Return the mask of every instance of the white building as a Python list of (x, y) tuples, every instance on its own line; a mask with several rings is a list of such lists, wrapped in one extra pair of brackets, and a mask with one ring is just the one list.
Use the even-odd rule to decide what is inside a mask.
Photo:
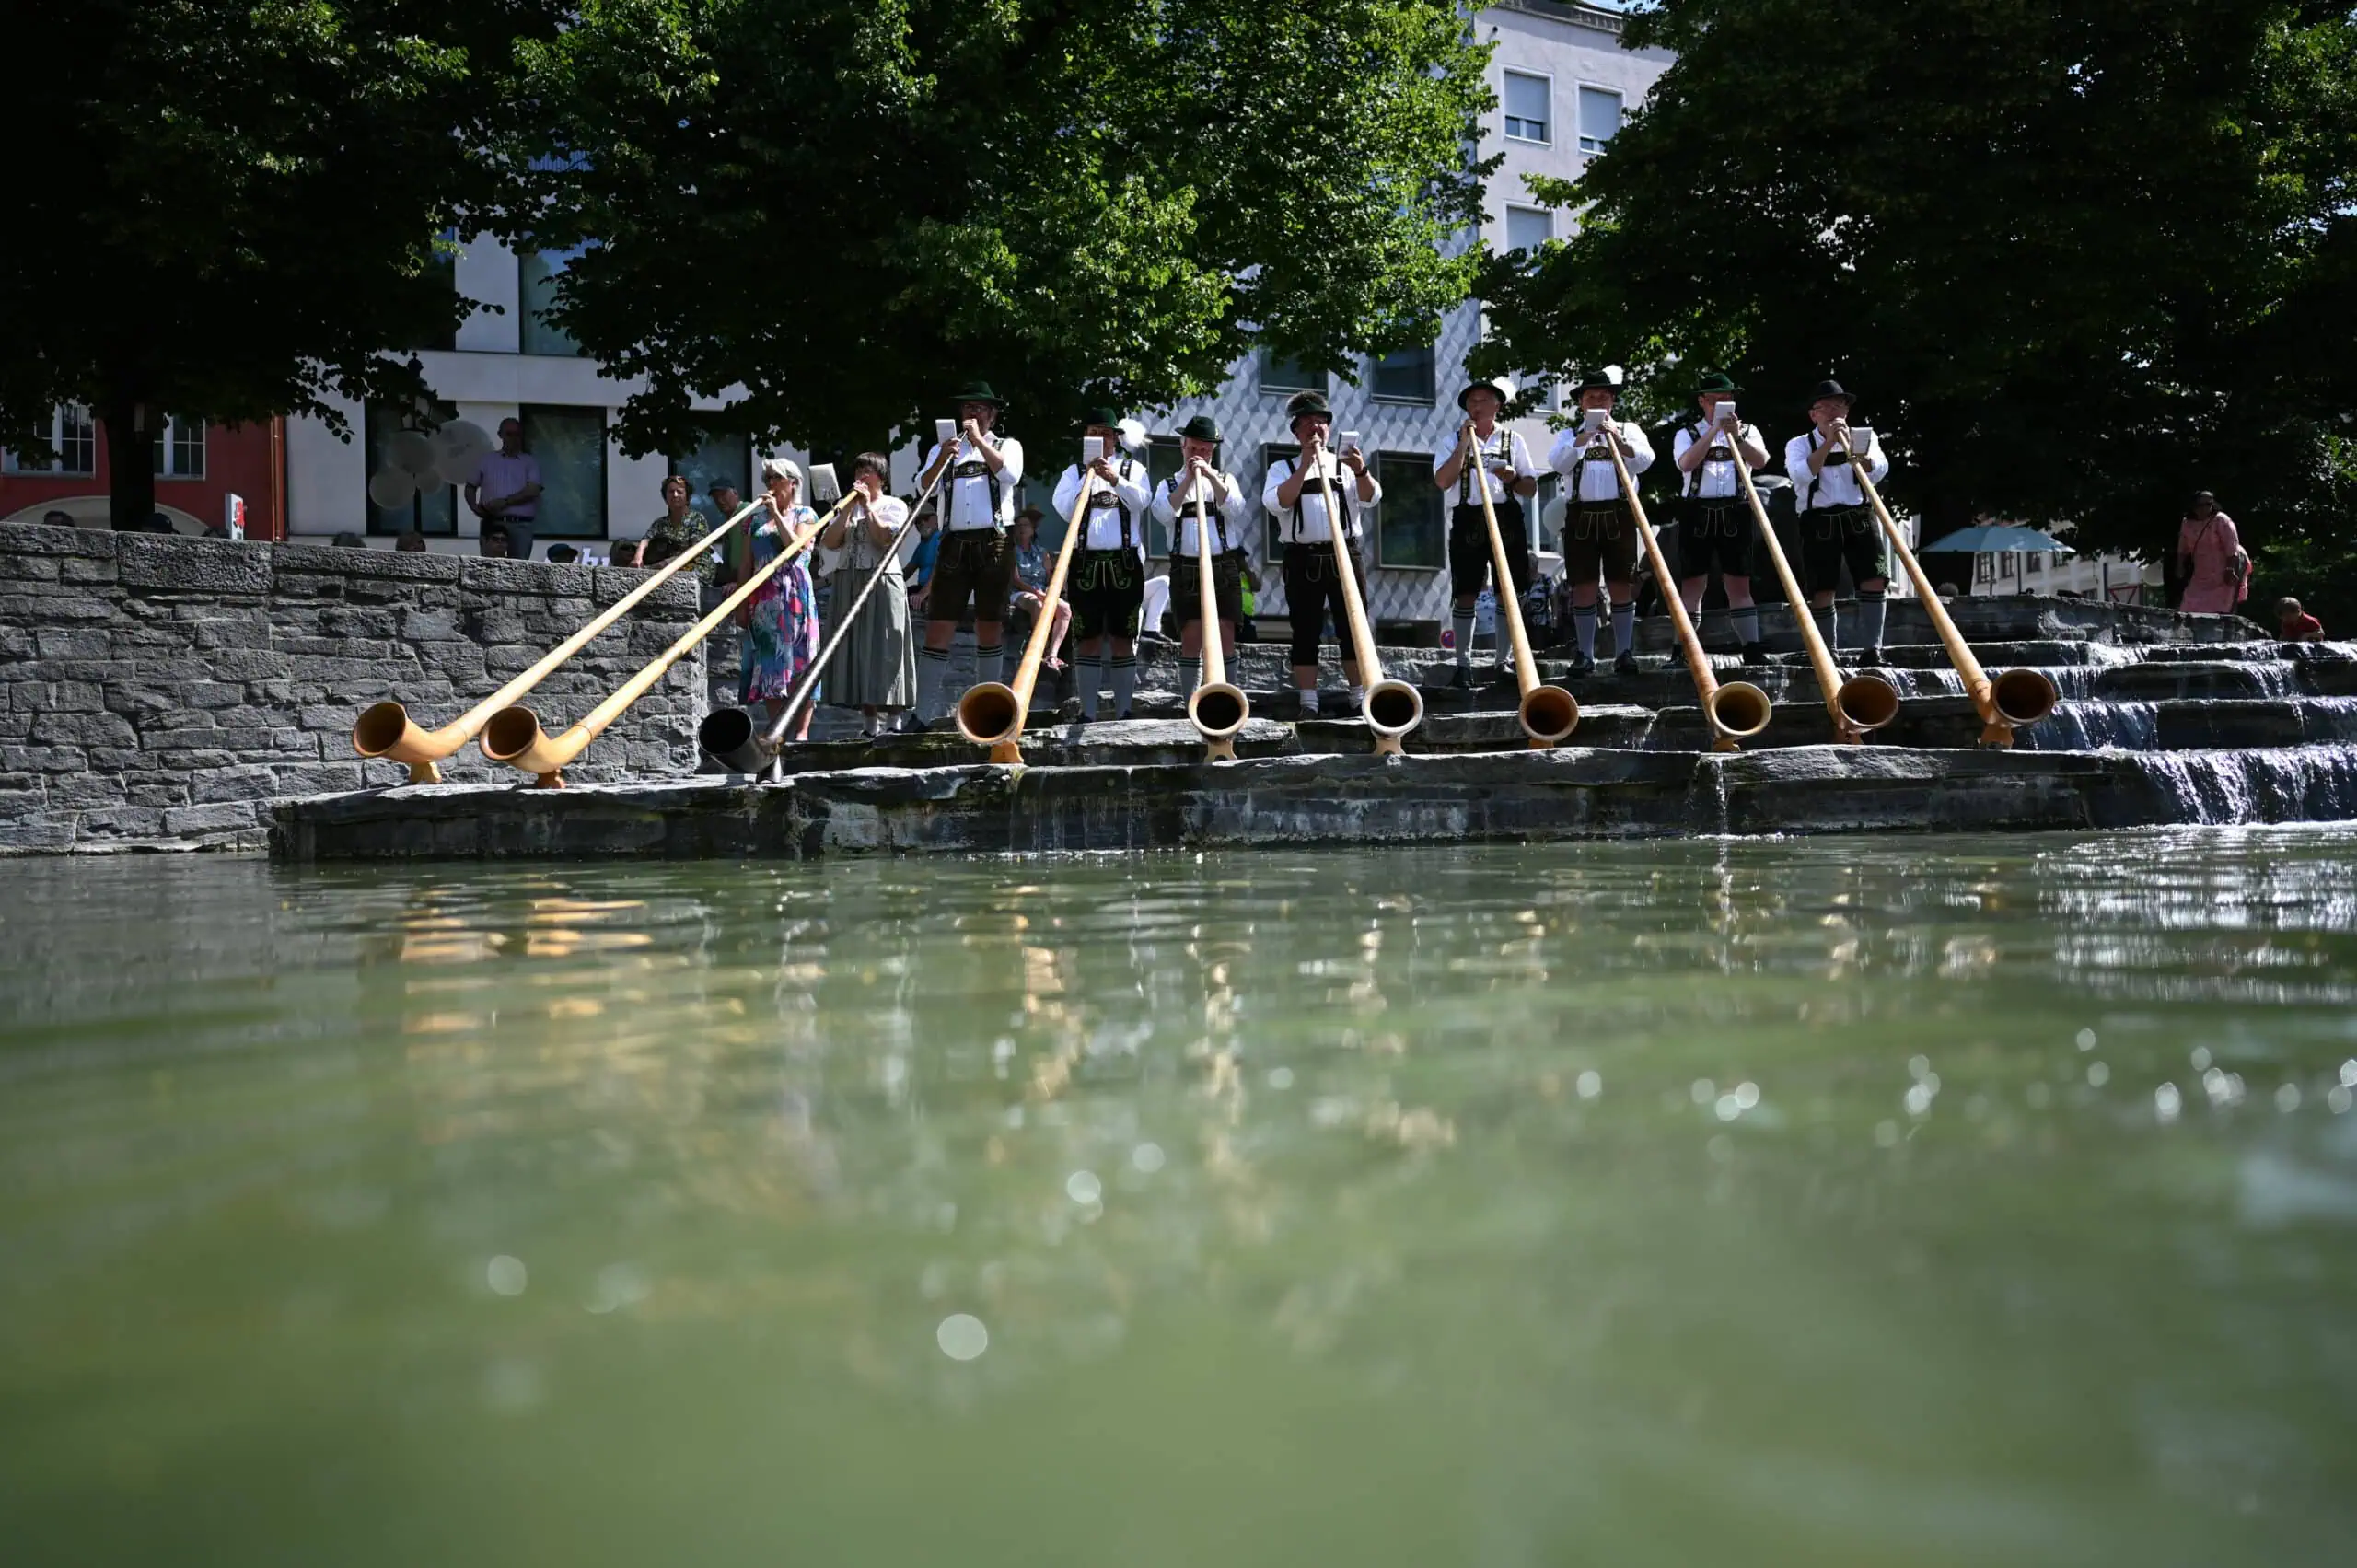
[[(656, 487), (669, 467), (691, 474), (699, 496), (714, 475), (746, 478), (750, 458), (742, 440), (717, 442), (696, 453), (626, 459), (606, 434), (633, 385), (600, 378), (598, 366), (533, 315), (563, 258), (517, 254), (485, 238), (463, 248), (453, 280), (462, 294), (503, 308), (468, 319), (450, 346), (418, 351), (428, 385), (487, 431), (510, 415), (520, 418), (548, 488), (540, 505), (536, 554), (552, 541), (637, 538), (661, 509)], [(1457, 429), (1464, 360), (1482, 332), (1479, 302), (1469, 302), (1446, 318), (1437, 343), (1363, 365), (1356, 386), (1258, 354), (1237, 364), (1220, 393), (1166, 411), (1137, 411), (1157, 436), (1206, 411), (1222, 424), (1225, 462), (1257, 494), (1269, 459), (1293, 450), (1283, 406), (1295, 392), (1314, 387), (1329, 396), (1337, 431), (1360, 431), (1385, 488), (1370, 551), (1372, 610), (1393, 634), (1428, 638), (1447, 621), (1446, 499), (1431, 482), (1432, 454)], [(1502, 0), (1472, 17), (1480, 39), (1495, 42), (1490, 84), (1498, 100), (1477, 153), (1504, 155), (1492, 183), (1482, 237), (1501, 250), (1562, 236), (1562, 217), (1530, 202), (1523, 176), (1575, 177), (1670, 63), (1666, 51), (1624, 52), (1617, 9), (1579, 0)], [(449, 491), (389, 515), (369, 505), (365, 487), (401, 417), (397, 409), (350, 409), (347, 415), (365, 439), (343, 444), (317, 421), (293, 421), (288, 440), (289, 514), (297, 536), (361, 531), (380, 546), (418, 520), (435, 548), (474, 550), (477, 521)], [(1033, 475), (1027, 497), (1043, 505), (1055, 474), (1071, 460), (1062, 430), (1038, 429), (1016, 418)], [(1264, 571), (1260, 614), (1283, 616), (1280, 575)], [(1176, 439), (1157, 439), (1152, 459), (1157, 479), (1176, 470)], [(1522, 425), (1540, 457), (1550, 436), (1542, 418)], [(905, 487), (919, 455), (903, 451)]]

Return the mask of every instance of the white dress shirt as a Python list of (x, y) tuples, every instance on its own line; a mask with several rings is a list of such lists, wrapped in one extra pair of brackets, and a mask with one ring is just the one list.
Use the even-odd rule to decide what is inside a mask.
[[(1598, 454), (1594, 461), (1585, 459), (1591, 439), (1576, 426), (1560, 433), (1550, 447), (1549, 462), (1553, 470), (1575, 481), (1576, 498), (1583, 503), (1602, 503), (1621, 499), (1620, 486), (1613, 465), (1599, 440), (1595, 448)], [(1643, 430), (1632, 422), (1607, 422), (1617, 432), (1625, 449), (1623, 459), (1632, 479), (1648, 470), (1655, 457)]]
[[(1819, 474), (1812, 475), (1807, 465), (1812, 450), (1827, 442), (1815, 428), (1786, 444), (1784, 468), (1794, 487), (1797, 508), (1802, 511), (1852, 508), (1868, 504), (1849, 462), (1828, 460)], [(1873, 431), (1866, 429), (1864, 456), (1869, 480), (1878, 487), (1888, 473), (1890, 466)], [(1853, 444), (1861, 431), (1852, 426)]]
[[(1174, 528), (1174, 554), (1190, 559), (1197, 555), (1194, 500), (1198, 486), (1184, 469), (1154, 492), (1153, 516)], [(1202, 485), (1204, 508), (1214, 528), (1214, 555), (1243, 546), (1242, 528), (1247, 513), (1247, 497), (1234, 476), (1222, 470), (1217, 476), (1225, 492), (1224, 500), (1215, 486)]]
[[(1733, 430), (1715, 426), (1707, 433), (1717, 444), (1694, 470), (1681, 474), (1681, 494), (1710, 499), (1734, 498), (1743, 494), (1736, 468), (1736, 444), (1760, 439), (1755, 427), (1746, 424)], [(1705, 431), (1700, 421), (1680, 426), (1674, 440), (1673, 459), (1679, 462)]]
[(1066, 468), (1056, 485), (1053, 503), (1059, 516), (1069, 520), (1086, 482), (1091, 497), (1085, 521), (1086, 531), (1079, 548), (1099, 552), (1124, 548), (1122, 508), (1127, 508), (1132, 538), (1130, 545), (1142, 560), (1145, 557), (1146, 517), (1152, 502), (1149, 473), (1144, 465), (1123, 456), (1111, 459), (1120, 482), (1111, 484), (1077, 465)]
[[(1502, 425), (1494, 428), (1486, 439), (1476, 433), (1474, 455), (1469, 457), (1453, 490), (1458, 505), (1479, 505), (1480, 494), (1475, 484), (1485, 485), (1494, 506), (1513, 497), (1509, 487), (1491, 470), (1500, 462), (1509, 463), (1517, 478), (1536, 479), (1539, 472), (1521, 435)], [(1435, 478), (1458, 449), (1459, 442), (1454, 438), (1434, 451), (1434, 468)]]
[(1328, 476), (1347, 522), (1348, 537), (1357, 540), (1364, 532), (1365, 513), (1380, 502), (1382, 491), (1370, 468), (1366, 482), (1375, 494), (1368, 500), (1361, 497), (1358, 476), (1329, 451), (1321, 458), (1319, 467), (1304, 470), (1309, 475), (1300, 489), (1298, 509), (1300, 524), (1296, 529), (1293, 518), (1295, 509), (1281, 505), (1278, 492), (1300, 464), (1300, 459), (1282, 459), (1269, 466), (1261, 499), (1266, 512), (1278, 518), (1281, 534), (1286, 542), (1331, 543), (1334, 537), (1318, 475), (1321, 468)]
[[(1024, 453), (1019, 440), (993, 435), (993, 441), (1004, 463), (996, 477), (1000, 499), (994, 514), (992, 505), (991, 473), (982, 454), (960, 438), (960, 455), (941, 485), (947, 496), (942, 509), (947, 531), (1011, 527), (1024, 470)], [(928, 452), (921, 471), (928, 471), (942, 450), (938, 442)]]

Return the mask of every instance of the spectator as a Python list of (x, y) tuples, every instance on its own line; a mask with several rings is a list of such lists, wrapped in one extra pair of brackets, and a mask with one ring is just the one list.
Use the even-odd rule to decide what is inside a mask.
[(610, 553), (609, 565), (635, 568), (641, 565), (642, 542), (638, 540), (625, 540), (614, 541)]
[[(708, 521), (691, 505), (691, 490), (686, 478), (676, 473), (666, 476), (658, 488), (666, 511), (650, 524), (644, 536), (646, 563), (652, 565), (694, 551), (709, 528)], [(712, 573), (711, 562), (705, 560), (693, 568), (698, 575), (709, 582)]]
[[(545, 559), (552, 563), (575, 563), (579, 558), (579, 551), (570, 544), (557, 543), (549, 547), (545, 553)], [(419, 548), (423, 548), (422, 541)]]
[(1170, 600), (1170, 581), (1167, 571), (1149, 578), (1144, 585), (1140, 618), (1141, 636), (1161, 641), (1175, 641), (1166, 624)]
[(154, 534), (171, 535), (177, 531), (168, 515), (159, 510), (151, 512), (145, 522), (144, 531)]
[(365, 539), (359, 533), (351, 531), (340, 531), (332, 537), (331, 548), (364, 549), (367, 548)]
[(208, 540), (226, 540), (230, 538), (229, 531), (225, 524), (213, 524), (207, 526), (203, 532), (202, 537)]
[(69, 528), (75, 526), (73, 517), (70, 514), (61, 509), (50, 509), (44, 513), (42, 520), (44, 526)]
[[(792, 686), (815, 659), (819, 636), (813, 586), (805, 558), (798, 556), (769, 575), (736, 612), (736, 621), (745, 631), (741, 654), (740, 701), (745, 706), (761, 700), (772, 720), (783, 712)], [(801, 502), (802, 470), (791, 460), (770, 459), (761, 463), (764, 509), (754, 517), (752, 533), (734, 535), (741, 581), (782, 554), (818, 519), (814, 511)], [(796, 740), (806, 736), (812, 709), (806, 703)], [(888, 471), (888, 459), (877, 459), (883, 471)], [(679, 481), (679, 495), (686, 496), (685, 481)]]
[(482, 528), (479, 542), (479, 553), (484, 557), (502, 558), (509, 556), (511, 541), (509, 529), (495, 521), (486, 521)]
[(1256, 617), (1257, 606), (1257, 592), (1260, 583), (1258, 573), (1248, 561), (1242, 570), (1240, 580), (1240, 614), (1237, 623), (1237, 639), (1239, 643), (1258, 640)]
[(401, 552), (424, 552), (428, 548), (426, 539), (422, 532), (412, 528), (402, 532), (396, 539), (394, 549)]
[[(1036, 625), (1037, 614), (1045, 601), (1045, 587), (1051, 568), (1050, 552), (1037, 540), (1038, 529), (1042, 515), (1038, 507), (1030, 505), (1017, 515), (1012, 530), (1016, 563), (1016, 579), (1011, 598), (1016, 645), (1027, 645), (1029, 629)], [(1064, 667), (1060, 655), (1070, 628), (1071, 610), (1068, 602), (1059, 599), (1051, 636), (1043, 661), (1046, 668), (1061, 672)]]
[(937, 508), (929, 501), (917, 514), (913, 525), (918, 532), (919, 541), (906, 564), (910, 605), (921, 612), (928, 600), (932, 576), (940, 548)]
[(862, 710), (864, 736), (882, 733), (885, 713), (908, 709), (914, 703), (916, 682), (911, 617), (904, 588), (902, 557), (916, 542), (901, 527), (908, 516), (907, 504), (885, 494), (889, 467), (882, 455), (865, 454), (853, 460), (852, 483), (861, 501), (838, 513), (820, 541), (841, 552), (835, 624), (873, 577), (880, 577), (842, 640), (824, 677), (829, 704)]
[(523, 450), (521, 422), (510, 416), (498, 424), (499, 450), (483, 457), (475, 478), (463, 487), (466, 503), (486, 525), (496, 520), (504, 526), (506, 548), (501, 552), (528, 560), (532, 552), (539, 498), (544, 493), (538, 461)]
[(2241, 546), (2235, 524), (2220, 508), (2212, 493), (2197, 492), (2181, 524), (2177, 548), (2179, 573), (2185, 586), (2178, 609), (2187, 613), (2231, 614), (2247, 596), (2249, 558)]
[(2286, 597), (2279, 600), (2276, 609), (2279, 621), (2279, 633), (2281, 640), (2287, 642), (2322, 642), (2325, 638), (2325, 632), (2318, 619), (2305, 612), (2299, 599)]

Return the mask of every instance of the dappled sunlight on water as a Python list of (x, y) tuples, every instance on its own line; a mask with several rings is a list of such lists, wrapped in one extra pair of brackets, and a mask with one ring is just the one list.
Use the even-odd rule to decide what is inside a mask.
[(2270, 829), (1970, 842), (1941, 839), (764, 865), (595, 865), (299, 872), (208, 859), (0, 865), (7, 1015), (0, 1069), (0, 1528), (46, 1561), (1133, 1562), (2314, 1562), (2357, 1541), (2345, 1481), (2356, 1456), (2357, 836)]

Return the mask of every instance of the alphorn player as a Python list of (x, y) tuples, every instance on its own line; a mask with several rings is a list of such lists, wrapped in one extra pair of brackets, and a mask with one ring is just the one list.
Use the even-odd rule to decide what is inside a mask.
[[(1510, 381), (1476, 379), (1460, 391), (1458, 403), (1470, 418), (1455, 441), (1436, 451), (1434, 467), (1435, 486), (1457, 493), (1448, 540), (1457, 664), (1462, 685), (1472, 683), (1471, 645), (1478, 596), (1492, 575), (1492, 551), (1480, 485), (1491, 498), (1512, 582), (1495, 585), (1501, 601), (1511, 591), (1518, 599), (1531, 586), (1531, 563), (1523, 501), (1536, 494), (1538, 471), (1520, 434), (1499, 425), (1499, 416), (1515, 393)], [(1508, 664), (1509, 640), (1501, 631), (1498, 642), (1500, 669)]]
[(1171, 529), (1173, 559), (1169, 579), (1171, 612), (1179, 625), (1180, 702), (1184, 704), (1201, 680), (1204, 610), (1200, 598), (1200, 554), (1205, 547), (1197, 531), (1196, 503), (1200, 500), (1213, 537), (1208, 545), (1213, 559), (1214, 615), (1224, 650), (1235, 649), (1246, 554), (1243, 531), (1248, 501), (1237, 479), (1218, 467), (1219, 426), (1213, 416), (1199, 413), (1179, 429), (1181, 469), (1154, 494), (1153, 515)]
[[(1594, 673), (1597, 629), (1597, 581), (1600, 573), (1610, 598), (1616, 673), (1634, 674), (1639, 668), (1634, 649), (1634, 585), (1639, 545), (1634, 520), (1621, 490), (1608, 443), (1617, 445), (1632, 479), (1650, 468), (1655, 455), (1643, 430), (1633, 422), (1612, 420), (1620, 382), (1616, 371), (1585, 373), (1575, 389), (1583, 421), (1560, 435), (1550, 447), (1549, 466), (1570, 481), (1562, 540), (1579, 653), (1570, 671), (1575, 676)], [(1594, 433), (1584, 429), (1586, 413), (1598, 411), (1608, 416)]]
[(970, 601), (974, 612), (978, 681), (990, 682), (1002, 679), (1003, 623), (1017, 563), (1009, 530), (1025, 469), (1020, 441), (993, 434), (1002, 403), (988, 383), (976, 380), (957, 393), (959, 424), (956, 439), (932, 447), (918, 479), (919, 491), (931, 483), (941, 466), (950, 468), (939, 490), (940, 544), (927, 585), (927, 622), (917, 661), (916, 720), (918, 728), (940, 717), (949, 706), (950, 645)]
[[(1278, 520), (1284, 549), (1283, 572), (1291, 632), (1290, 659), (1302, 717), (1318, 715), (1318, 653), (1323, 623), (1329, 610), (1340, 637), (1352, 713), (1363, 706), (1365, 681), (1352, 642), (1341, 571), (1353, 570), (1359, 585), (1366, 581), (1356, 551), (1366, 511), (1381, 500), (1381, 488), (1359, 447), (1339, 454), (1329, 451), (1331, 412), (1324, 394), (1309, 391), (1290, 398), (1285, 409), (1301, 455), (1270, 464), (1261, 498), (1265, 511)], [(1329, 487), (1339, 517), (1328, 517), (1325, 488)]]
[(1889, 559), (1882, 530), (1844, 450), (1845, 442), (1859, 446), (1868, 480), (1878, 486), (1890, 471), (1887, 460), (1872, 431), (1852, 434), (1847, 419), (1853, 399), (1838, 381), (1828, 379), (1816, 388), (1808, 410), (1814, 429), (1788, 442), (1783, 463), (1796, 493), (1804, 578), (1815, 616), (1829, 647), (1840, 648), (1834, 603), (1841, 568), (1847, 564), (1857, 589), (1856, 640), (1847, 645), (1861, 649), (1860, 663), (1870, 666), (1881, 664)]
[(1073, 604), (1079, 652), (1076, 664), (1082, 722), (1095, 720), (1109, 665), (1115, 694), (1115, 718), (1130, 719), (1136, 672), (1134, 652), (1145, 580), (1145, 527), (1153, 494), (1148, 469), (1122, 452), (1119, 414), (1101, 407), (1087, 413), (1082, 435), (1101, 441), (1101, 455), (1092, 463), (1067, 466), (1056, 483), (1053, 503), (1058, 515), (1069, 519), (1085, 489), (1088, 492), (1083, 538), (1076, 543), (1065, 594)]
[(1680, 598), (1698, 625), (1710, 572), (1715, 564), (1724, 587), (1732, 621), (1748, 667), (1768, 663), (1748, 575), (1750, 555), (1756, 542), (1756, 524), (1735, 468), (1736, 460), (1754, 471), (1767, 465), (1770, 452), (1755, 425), (1725, 426), (1717, 417), (1718, 405), (1736, 400), (1742, 392), (1724, 374), (1713, 373), (1701, 379), (1696, 397), (1702, 417), (1679, 427), (1674, 440), (1673, 459), (1680, 473), (1681, 513), (1676, 563)]

